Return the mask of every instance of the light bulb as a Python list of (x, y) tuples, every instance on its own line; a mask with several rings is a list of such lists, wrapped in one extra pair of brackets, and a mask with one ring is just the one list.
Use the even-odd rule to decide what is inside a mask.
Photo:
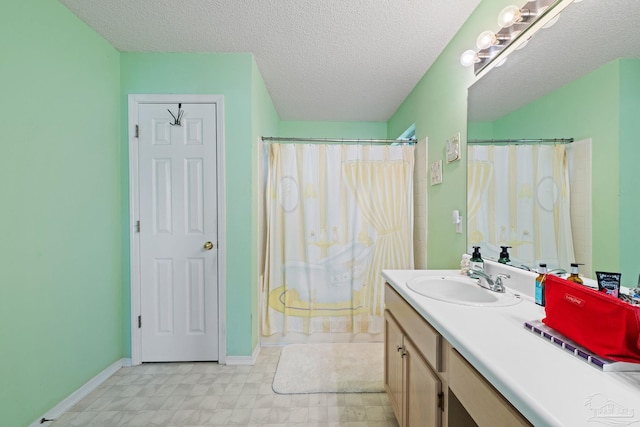
[[(528, 43), (529, 39), (530, 41), (531, 36), (530, 36), (526, 39), (520, 40), (518, 46), (514, 49), (516, 50), (520, 50), (524, 48)], [(511, 33), (512, 37), (514, 40), (518, 38), (522, 32), (521, 30), (517, 30), (519, 31), (514, 31)]]
[(475, 51), (471, 50), (467, 50), (461, 55), (460, 60), (461, 66), (468, 67), (472, 65), (477, 62), (477, 56)]
[(507, 56), (504, 56), (496, 62), (495, 65), (496, 68), (501, 66), (506, 62), (507, 58)]
[(476, 45), (480, 50), (489, 48), (489, 47), (497, 43), (497, 39), (495, 33), (492, 31), (489, 30), (481, 32), (476, 41)]
[(499, 13), (498, 18), (498, 24), (501, 28), (505, 28), (510, 26), (517, 22), (521, 19), (521, 12), (520, 8), (514, 5), (511, 5), (506, 7)]
[(530, 39), (531, 38), (529, 38), (525, 40), (514, 50), (520, 50), (524, 48), (528, 43)]
[(559, 19), (560, 15), (558, 14), (546, 23), (543, 27), (545, 29), (552, 27)]

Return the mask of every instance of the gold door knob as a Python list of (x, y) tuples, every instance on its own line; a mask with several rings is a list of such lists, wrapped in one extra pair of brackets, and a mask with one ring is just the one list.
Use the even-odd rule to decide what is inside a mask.
[(212, 242), (208, 241), (204, 244), (204, 248), (205, 250), (209, 250), (213, 249), (214, 246)]

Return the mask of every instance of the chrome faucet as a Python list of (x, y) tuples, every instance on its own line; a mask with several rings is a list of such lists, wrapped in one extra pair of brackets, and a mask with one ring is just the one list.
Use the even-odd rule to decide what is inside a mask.
[(496, 291), (497, 292), (505, 292), (505, 288), (503, 283), (503, 279), (508, 278), (510, 278), (510, 274), (500, 273), (496, 275), (495, 283)]
[(560, 276), (560, 277), (567, 274), (567, 272), (566, 270), (561, 268), (556, 268), (558, 269), (553, 269), (549, 271), (547, 271), (547, 274), (552, 274)]
[[(505, 289), (503, 282), (503, 278), (510, 278), (510, 275), (501, 273), (497, 274), (495, 281), (487, 274), (484, 271), (475, 269), (469, 269), (467, 273), (468, 276), (475, 279), (478, 279), (478, 284), (482, 287), (495, 292), (504, 293)], [(483, 278), (486, 284), (486, 286), (483, 282)]]

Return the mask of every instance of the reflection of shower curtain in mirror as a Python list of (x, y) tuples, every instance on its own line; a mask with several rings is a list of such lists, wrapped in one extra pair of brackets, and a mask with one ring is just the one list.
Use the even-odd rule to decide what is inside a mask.
[(562, 145), (508, 145), (504, 146), (482, 145), (468, 145), (469, 172), (468, 177), (468, 226), (469, 246), (481, 245), (483, 255), (496, 259), (501, 246), (512, 246), (511, 257), (514, 264), (533, 266), (546, 261), (550, 268), (561, 266), (566, 269), (571, 262), (575, 262), (570, 217), (570, 193), (566, 147)]
[(413, 268), (412, 230), (414, 146), (337, 145), (317, 144), (270, 144), (266, 198), (267, 226), (265, 273), (261, 299), (262, 335), (295, 332), (307, 333), (325, 332), (380, 333), (383, 329), (383, 280), (380, 270)]

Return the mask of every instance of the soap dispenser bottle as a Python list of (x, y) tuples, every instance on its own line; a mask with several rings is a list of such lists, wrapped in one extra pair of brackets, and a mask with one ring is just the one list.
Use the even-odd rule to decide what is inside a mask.
[(474, 251), (473, 252), (470, 259), (470, 266), (469, 264), (470, 269), (481, 271), (484, 271), (484, 262), (481, 256), (480, 250), (480, 246), (473, 246)]
[(511, 262), (508, 250), (512, 246), (500, 246), (501, 248), (501, 252), (499, 256), (498, 262), (504, 264), (508, 264)]
[(583, 280), (579, 277), (579, 265), (581, 264), (575, 263), (571, 263), (571, 273), (567, 280), (581, 285), (583, 284)]
[(541, 306), (545, 306), (546, 301), (545, 294), (545, 281), (547, 273), (547, 267), (546, 263), (540, 263), (538, 271), (539, 275), (535, 278), (535, 303)]

